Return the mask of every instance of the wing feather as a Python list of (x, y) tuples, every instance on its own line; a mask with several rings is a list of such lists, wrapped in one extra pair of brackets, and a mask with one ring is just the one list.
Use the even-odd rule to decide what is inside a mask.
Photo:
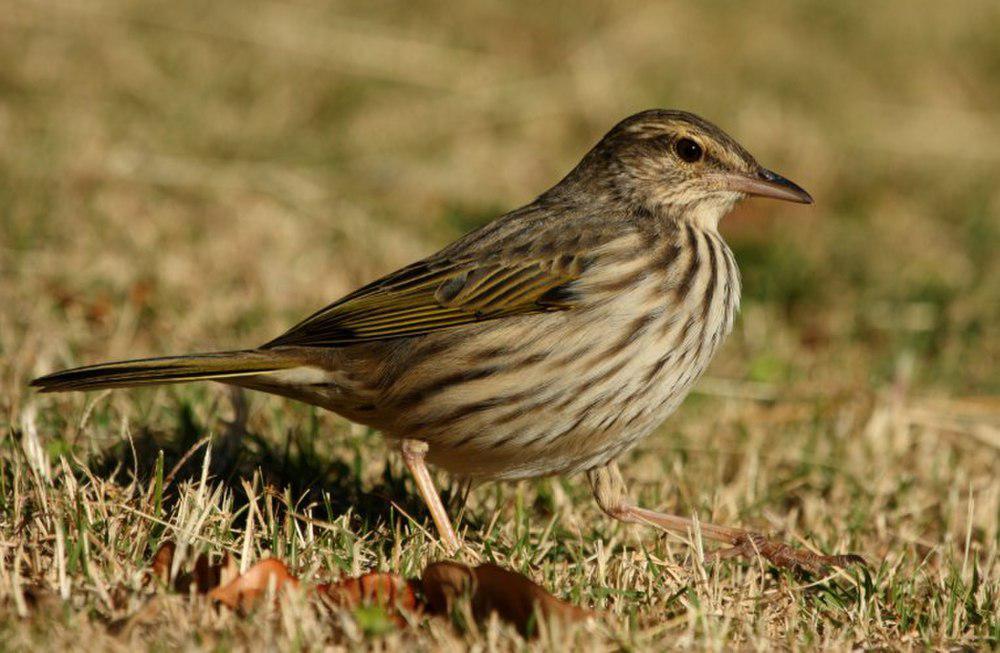
[(511, 261), (497, 260), (428, 260), (411, 265), (363, 287), (316, 313), (264, 346), (268, 348), (281, 346), (334, 347), (421, 334), (506, 316), (569, 309), (575, 305), (572, 287), (586, 267), (585, 257), (578, 253), (563, 253), (557, 256), (533, 257)]

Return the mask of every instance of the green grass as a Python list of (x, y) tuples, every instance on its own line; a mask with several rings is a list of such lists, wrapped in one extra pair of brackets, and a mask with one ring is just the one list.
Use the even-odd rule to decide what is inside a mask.
[[(1000, 112), (1000, 9), (995, 4), (775, 2), (767, 11), (730, 3), (583, 3), (512, 9), (498, 2), (332, 5), (318, 2), (61, 2), (14, 0), (0, 21), (0, 649), (77, 648), (219, 649), (319, 647), (650, 650), (674, 647), (723, 649), (992, 648), (1000, 647), (998, 534), (1000, 446), (1000, 302)], [(613, 122), (651, 105), (692, 109), (721, 124), (766, 164), (805, 186), (818, 200), (812, 208), (748, 202), (722, 225), (743, 269), (745, 292), (740, 322), (704, 381), (673, 418), (622, 462), (633, 496), (646, 505), (757, 528), (827, 552), (855, 551), (869, 558), (871, 569), (810, 578), (741, 562), (708, 565), (686, 540), (603, 518), (580, 477), (479, 486), (462, 512), (465, 561), (496, 561), (530, 576), (560, 597), (602, 611), (602, 619), (570, 628), (544, 623), (542, 637), (530, 646), (503, 623), (474, 624), (462, 613), (401, 632), (387, 631), (379, 613), (332, 614), (302, 598), (243, 617), (143, 583), (144, 573), (163, 538), (176, 539), (181, 564), (229, 550), (244, 565), (277, 554), (302, 578), (320, 580), (377, 569), (413, 575), (441, 555), (410, 481), (379, 435), (312, 408), (208, 385), (70, 396), (34, 396), (26, 381), (55, 368), (110, 359), (252, 345), (269, 339), (313, 309), (531, 198), (560, 177)], [(441, 475), (449, 497), (461, 488)]]

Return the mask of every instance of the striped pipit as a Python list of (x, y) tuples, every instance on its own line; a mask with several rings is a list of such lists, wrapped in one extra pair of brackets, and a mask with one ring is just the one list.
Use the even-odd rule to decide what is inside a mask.
[(750, 531), (709, 524), (640, 508), (630, 501), (616, 461), (674, 412), (732, 328), (740, 300), (740, 279), (735, 259), (718, 231), (718, 221), (748, 194), (808, 204), (813, 200), (802, 188), (759, 165), (743, 147), (713, 124), (684, 111), (650, 110), (629, 117), (612, 128), (564, 179), (526, 206), (507, 213), (435, 253), (352, 292), (257, 349), (108, 363), (64, 371), (32, 381), (44, 391), (87, 390), (210, 379), (311, 403), (377, 429), (396, 442), (449, 552), (460, 545), (426, 466), (427, 462), (472, 480), (511, 479), (586, 472), (599, 506), (614, 518), (699, 534), (731, 545), (717, 556), (762, 554), (776, 564), (818, 568), (852, 562), (854, 556), (824, 556), (792, 548)]

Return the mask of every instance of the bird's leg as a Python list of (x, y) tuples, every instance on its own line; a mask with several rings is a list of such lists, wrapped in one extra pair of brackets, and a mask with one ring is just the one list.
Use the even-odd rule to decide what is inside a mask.
[(429, 444), (420, 440), (404, 439), (401, 443), (401, 451), (404, 463), (412, 475), (418, 490), (428, 509), (434, 522), (447, 554), (452, 556), (460, 547), (460, 543), (458, 538), (440, 498), (425, 462), (425, 457)]
[(801, 568), (818, 573), (828, 566), (844, 567), (853, 564), (864, 564), (864, 559), (856, 555), (822, 555), (799, 549), (752, 531), (706, 523), (679, 516), (662, 513), (635, 506), (628, 496), (627, 489), (616, 462), (612, 462), (587, 472), (595, 498), (603, 511), (612, 517), (625, 522), (650, 524), (675, 532), (699, 532), (703, 538), (726, 543), (730, 547), (708, 554), (708, 559), (724, 559), (741, 556), (751, 559), (759, 555), (778, 567)]

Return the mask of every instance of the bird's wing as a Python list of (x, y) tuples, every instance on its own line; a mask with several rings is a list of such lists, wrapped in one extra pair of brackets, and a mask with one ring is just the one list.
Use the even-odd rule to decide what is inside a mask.
[(463, 258), (440, 256), (415, 263), (370, 284), (319, 311), (263, 347), (293, 346), (312, 347), (336, 347), (372, 341), (425, 334), (443, 329), (514, 315), (565, 310), (572, 308), (577, 300), (572, 286), (587, 266), (588, 260), (585, 252), (575, 251), (542, 256), (538, 249), (536, 256), (467, 256)]

